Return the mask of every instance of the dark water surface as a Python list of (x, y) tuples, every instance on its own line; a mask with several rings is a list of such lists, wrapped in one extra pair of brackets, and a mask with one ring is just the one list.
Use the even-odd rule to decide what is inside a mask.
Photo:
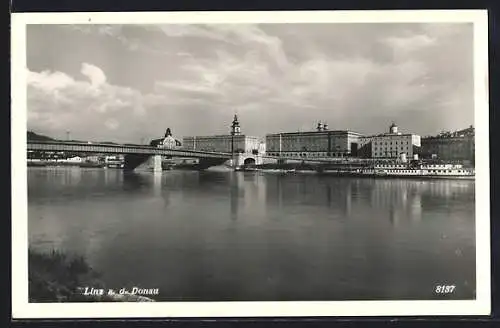
[[(158, 300), (332, 300), (434, 299), (441, 298), (470, 299), (475, 297), (475, 181), (445, 180), (421, 180), (318, 177), (314, 175), (282, 175), (245, 172), (203, 172), (169, 171), (162, 174), (142, 173), (125, 174), (119, 170), (68, 168), (28, 168), (29, 246), (41, 250), (58, 249), (86, 256), (93, 267), (103, 274), (103, 279), (109, 288), (138, 287), (159, 289)], [(438, 295), (433, 291), (438, 283), (456, 285), (454, 294), (446, 296)]]

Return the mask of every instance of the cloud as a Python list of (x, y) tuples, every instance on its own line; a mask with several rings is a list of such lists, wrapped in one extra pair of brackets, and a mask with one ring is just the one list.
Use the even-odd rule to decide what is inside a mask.
[(45, 71), (38, 73), (28, 71), (28, 85), (43, 91), (50, 92), (65, 88), (74, 84), (75, 83), (74, 79), (67, 75), (61, 72), (56, 72), (52, 73), (47, 71)]
[(92, 86), (97, 87), (105, 83), (106, 81), (106, 77), (103, 71), (98, 67), (87, 63), (82, 63), (81, 73), (90, 79)]
[(130, 117), (135, 117), (135, 122), (144, 114), (142, 95), (136, 90), (126, 87), (111, 85), (107, 83), (105, 74), (99, 67), (84, 62), (81, 66), (81, 72), (88, 80), (77, 80), (62, 72), (54, 72), (48, 71), (36, 72), (28, 71), (28, 127), (61, 135), (67, 130), (71, 130), (73, 136), (84, 136), (92, 133), (98, 136), (107, 137), (106, 130), (115, 130), (121, 125), (119, 121), (129, 121), (129, 125), (134, 121), (130, 121)]
[[(236, 24), (193, 25), (167, 24), (163, 25), (119, 25), (51, 26), (37, 32), (37, 39), (63, 29), (67, 34), (38, 43), (30, 55), (28, 87), (29, 125), (58, 134), (67, 129), (76, 130), (85, 138), (138, 140), (145, 136), (157, 137), (169, 126), (177, 136), (226, 133), (234, 111), (239, 113), (245, 133), (263, 136), (267, 133), (312, 128), (317, 120), (327, 120), (332, 129), (353, 129), (367, 134), (385, 131), (387, 124), (394, 120), (406, 131), (425, 134), (467, 126), (473, 123), (472, 30), (468, 24), (264, 24), (258, 25)], [(72, 57), (54, 50), (62, 47), (77, 50)]]
[(408, 55), (415, 51), (420, 50), (423, 48), (431, 46), (436, 42), (436, 39), (424, 34), (415, 35), (404, 37), (388, 37), (385, 41), (388, 45), (392, 47), (395, 52), (397, 52), (399, 56), (403, 56)]
[(112, 130), (116, 130), (119, 126), (119, 123), (114, 119), (109, 119), (105, 121), (105, 125), (108, 129)]

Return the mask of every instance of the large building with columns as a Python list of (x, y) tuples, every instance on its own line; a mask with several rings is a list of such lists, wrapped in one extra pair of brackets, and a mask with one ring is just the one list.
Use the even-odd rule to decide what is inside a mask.
[(315, 131), (274, 133), (266, 135), (266, 154), (270, 156), (300, 158), (352, 157), (357, 157), (361, 134), (359, 133), (347, 130), (329, 130), (327, 125), (320, 122)]
[(294, 158), (344, 158), (349, 157), (356, 158), (397, 159), (406, 158), (411, 159), (420, 153), (420, 136), (415, 134), (399, 132), (395, 123), (391, 124), (388, 132), (376, 135), (366, 136), (359, 133), (347, 130), (328, 130), (328, 125), (319, 122), (315, 131), (267, 134), (266, 139), (266, 154), (270, 156)]

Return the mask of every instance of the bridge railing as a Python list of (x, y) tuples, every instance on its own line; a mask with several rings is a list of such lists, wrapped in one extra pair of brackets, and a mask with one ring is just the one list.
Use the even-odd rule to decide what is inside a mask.
[(232, 154), (228, 153), (189, 150), (181, 148), (164, 148), (145, 145), (130, 145), (118, 144), (74, 142), (28, 141), (27, 146), (27, 150), (54, 151), (58, 151), (98, 153), (134, 154), (157, 155), (181, 155), (184, 157), (191, 155), (194, 157), (219, 157), (230, 158)]

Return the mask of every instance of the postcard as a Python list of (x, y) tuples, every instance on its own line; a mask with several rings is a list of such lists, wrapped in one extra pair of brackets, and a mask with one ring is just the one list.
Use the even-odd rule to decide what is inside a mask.
[(12, 318), (259, 317), (486, 315), (490, 313), (490, 228), (488, 65), (488, 22), (485, 10), (405, 11), (168, 12), (72, 13), (12, 13)]

